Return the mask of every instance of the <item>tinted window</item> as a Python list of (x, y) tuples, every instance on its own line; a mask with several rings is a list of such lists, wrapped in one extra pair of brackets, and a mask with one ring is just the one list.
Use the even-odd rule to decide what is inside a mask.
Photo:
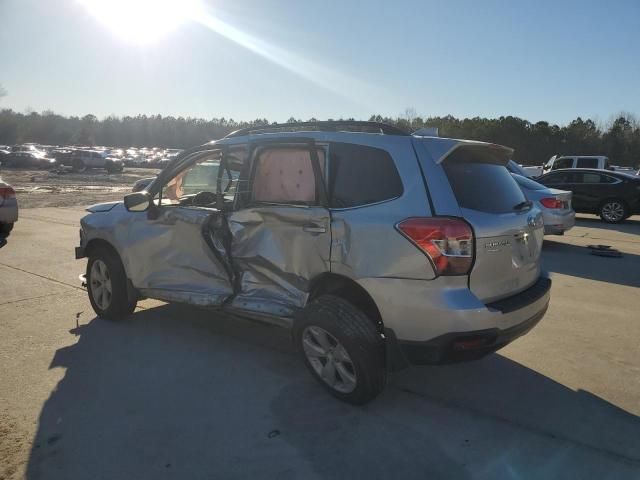
[(560, 172), (548, 175), (539, 180), (541, 184), (548, 185), (553, 185), (560, 184), (571, 183), (572, 178), (571, 177), (571, 173), (565, 172)]
[(598, 184), (607, 183), (611, 183), (615, 182), (615, 178), (605, 175), (601, 175), (597, 173), (579, 173), (575, 175), (575, 183)]
[(523, 188), (530, 190), (541, 190), (546, 189), (546, 187), (537, 182), (530, 179), (521, 175), (513, 174), (513, 176), (518, 184)]
[(577, 163), (577, 168), (598, 168), (598, 159), (596, 158), (578, 158)]
[(520, 188), (507, 169), (502, 165), (487, 163), (478, 163), (450, 158), (444, 162), (443, 166), (457, 200), (461, 207), (489, 213), (504, 213), (513, 211), (513, 207), (525, 201), (525, 198)]
[(554, 162), (552, 168), (554, 170), (559, 169), (572, 168), (573, 158), (560, 158)]
[(330, 147), (329, 190), (330, 206), (334, 208), (346, 208), (380, 202), (401, 196), (403, 192), (402, 183), (392, 158), (386, 151), (379, 149), (365, 146), (341, 143), (332, 143)]

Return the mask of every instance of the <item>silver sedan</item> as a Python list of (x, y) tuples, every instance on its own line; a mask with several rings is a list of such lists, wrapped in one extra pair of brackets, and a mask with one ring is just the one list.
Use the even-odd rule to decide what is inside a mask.
[(512, 175), (517, 182), (524, 194), (527, 200), (535, 203), (541, 210), (543, 214), (544, 230), (545, 234), (561, 235), (573, 227), (575, 223), (575, 211), (571, 208), (572, 192), (568, 191), (553, 189), (545, 186), (531, 179), (518, 174), (512, 173)]
[(14, 189), (0, 178), (0, 239), (4, 238), (8, 236), (18, 218), (18, 205)]

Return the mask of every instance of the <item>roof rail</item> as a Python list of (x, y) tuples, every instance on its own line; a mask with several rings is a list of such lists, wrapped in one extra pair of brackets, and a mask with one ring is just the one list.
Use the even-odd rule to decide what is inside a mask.
[(250, 127), (237, 130), (227, 135), (225, 138), (254, 134), (274, 133), (281, 132), (307, 131), (311, 130), (332, 132), (343, 131), (370, 133), (381, 133), (387, 135), (394, 135), (409, 136), (409, 133), (397, 127), (387, 124), (379, 122), (361, 121), (314, 121), (307, 122), (275, 124)]

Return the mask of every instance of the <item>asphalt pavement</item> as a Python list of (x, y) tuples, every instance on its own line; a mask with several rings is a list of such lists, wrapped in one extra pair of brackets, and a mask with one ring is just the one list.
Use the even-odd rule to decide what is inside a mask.
[[(0, 251), (0, 479), (97, 479), (364, 478), (531, 479), (640, 478), (640, 216), (620, 226), (605, 226), (594, 217), (582, 215), (576, 227), (564, 237), (548, 237), (543, 252), (544, 265), (553, 275), (552, 301), (547, 315), (531, 333), (482, 361), (446, 366), (413, 368), (391, 376), (386, 392), (366, 407), (351, 407), (332, 398), (311, 378), (280, 329), (184, 306), (144, 300), (129, 321), (110, 322), (96, 318), (78, 279), (86, 264), (73, 258), (82, 207), (24, 209), (8, 242)], [(584, 246), (595, 243), (612, 245), (623, 253), (622, 259), (592, 256)]]

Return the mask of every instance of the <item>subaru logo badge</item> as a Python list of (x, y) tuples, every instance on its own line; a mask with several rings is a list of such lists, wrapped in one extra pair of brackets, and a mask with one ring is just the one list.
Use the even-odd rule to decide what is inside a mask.
[(529, 216), (527, 219), (528, 226), (533, 228), (536, 227), (536, 221), (534, 217), (533, 216)]

